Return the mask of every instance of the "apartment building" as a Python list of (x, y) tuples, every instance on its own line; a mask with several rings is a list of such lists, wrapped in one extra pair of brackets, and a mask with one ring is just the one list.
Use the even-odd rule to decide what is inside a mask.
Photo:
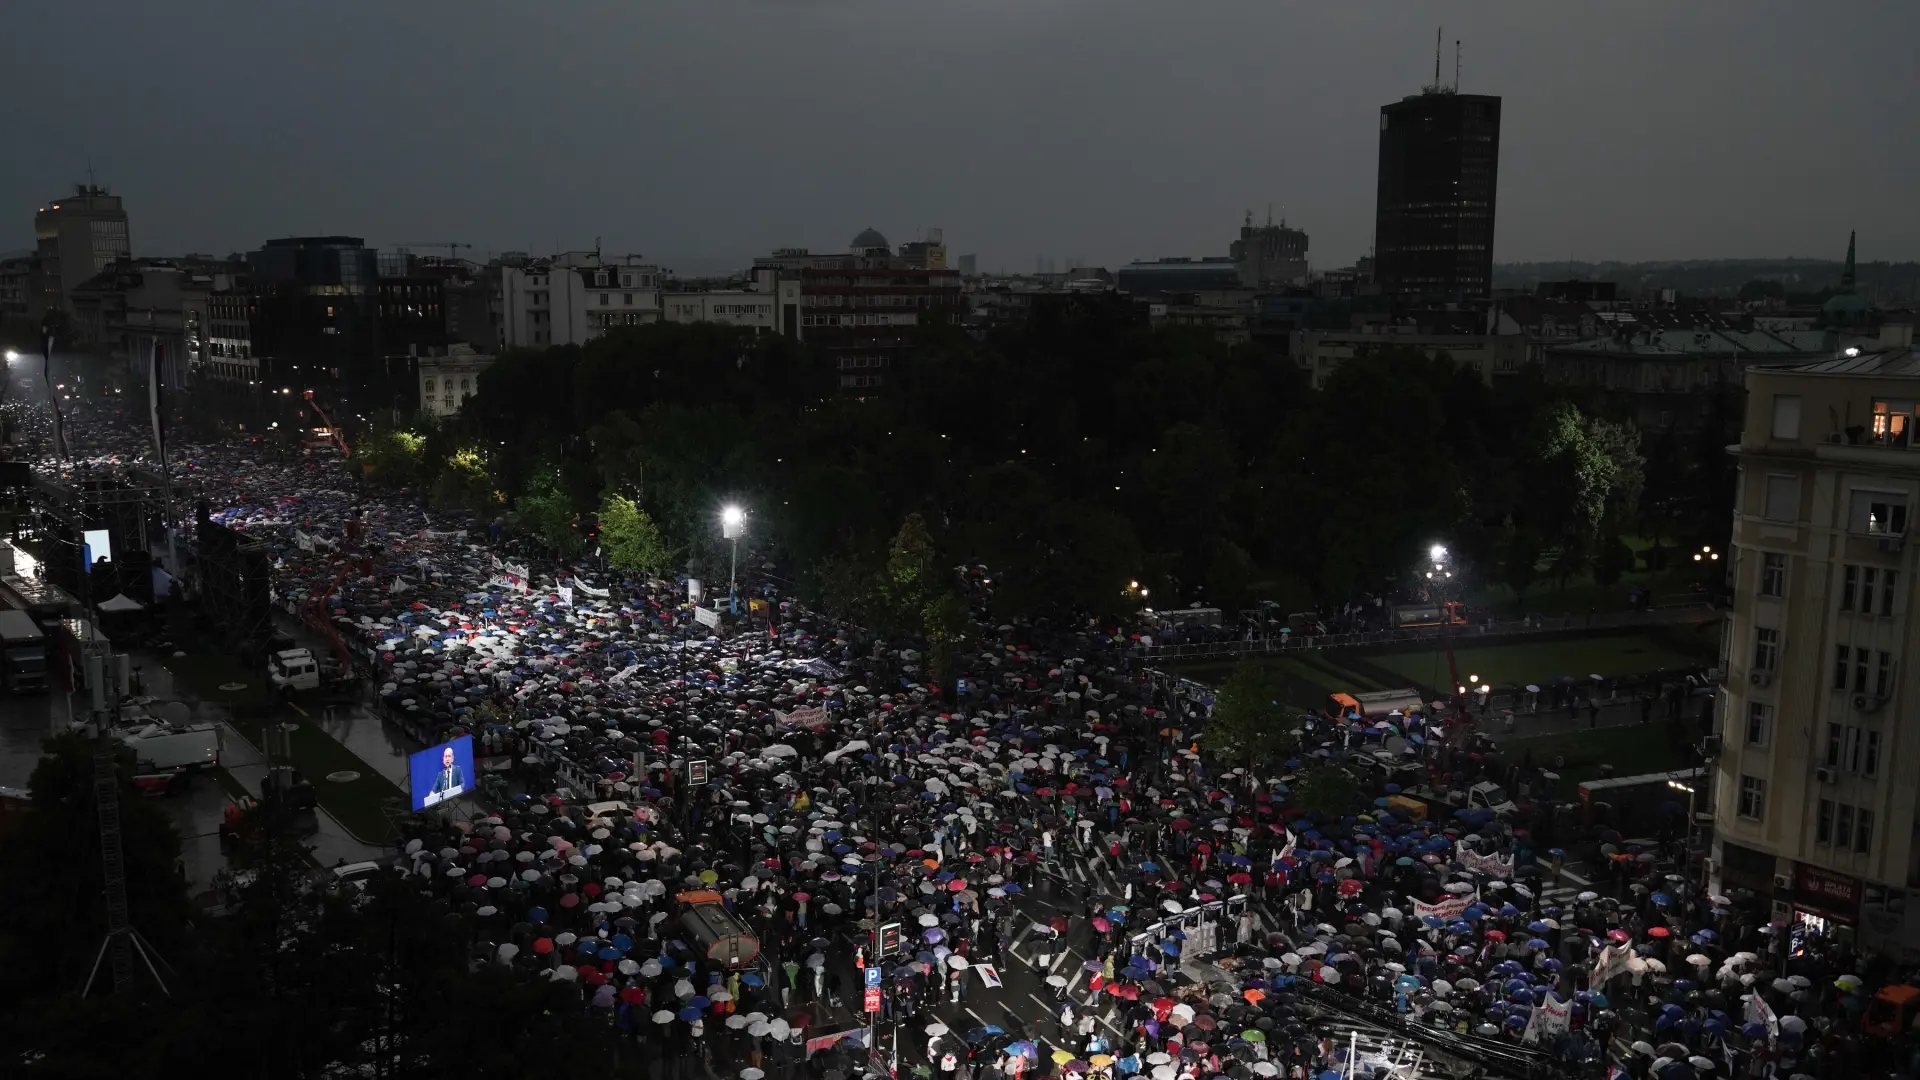
[(1907, 899), (1920, 885), (1920, 681), (1907, 677), (1920, 651), (1914, 627), (1919, 573), (1908, 537), (1920, 496), (1920, 357), (1912, 347), (1911, 325), (1889, 325), (1872, 349), (1852, 348), (1819, 363), (1746, 370), (1747, 415), (1737, 454), (1739, 473), (1731, 568), (1736, 603), (1726, 626), (1712, 875), (1722, 889), (1747, 888), (1771, 900), (1773, 918), (1795, 934), (1841, 934), (1908, 962), (1920, 959), (1920, 906)]
[(583, 343), (615, 326), (653, 323), (661, 320), (661, 276), (659, 267), (633, 259), (605, 259), (597, 252), (571, 252), (550, 259), (532, 260), (521, 266), (505, 266), (501, 268), (502, 343), (511, 348), (534, 348)]

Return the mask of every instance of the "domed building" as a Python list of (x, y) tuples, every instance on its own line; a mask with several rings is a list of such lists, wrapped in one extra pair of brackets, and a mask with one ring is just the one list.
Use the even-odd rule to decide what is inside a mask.
[(891, 247), (886, 237), (875, 229), (869, 227), (860, 232), (850, 243), (849, 250), (856, 254), (863, 254), (872, 249), (879, 249), (890, 252)]
[(1828, 328), (1848, 328), (1864, 326), (1871, 321), (1871, 304), (1856, 292), (1856, 233), (1851, 233), (1839, 291), (1824, 303), (1821, 310), (1821, 324)]

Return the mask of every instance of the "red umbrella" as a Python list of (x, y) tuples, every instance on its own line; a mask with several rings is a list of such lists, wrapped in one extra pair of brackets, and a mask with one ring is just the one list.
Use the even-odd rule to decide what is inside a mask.
[(1498, 930), (1490, 930), (1485, 932), (1485, 937), (1490, 940), (1497, 941), (1503, 941), (1507, 940), (1507, 936), (1505, 932)]
[(1671, 932), (1666, 926), (1655, 926), (1648, 929), (1647, 933), (1652, 937), (1659, 938), (1663, 938), (1671, 936)]
[(551, 953), (554, 947), (554, 943), (551, 938), (543, 937), (535, 940), (533, 944), (533, 948), (536, 953), (543, 955)]
[[(1344, 897), (1351, 897), (1359, 895), (1364, 889), (1364, 883), (1358, 879), (1349, 878), (1341, 881), (1338, 887), (1338, 894)], [(1239, 879), (1250, 880), (1246, 874), (1232, 875)]]
[(567, 893), (560, 898), (559, 905), (564, 908), (573, 908), (579, 906), (579, 898), (578, 894), (572, 893)]
[(1177, 831), (1185, 831), (1190, 829), (1194, 826), (1191, 820), (1184, 818), (1178, 818), (1170, 823), (1170, 828)]

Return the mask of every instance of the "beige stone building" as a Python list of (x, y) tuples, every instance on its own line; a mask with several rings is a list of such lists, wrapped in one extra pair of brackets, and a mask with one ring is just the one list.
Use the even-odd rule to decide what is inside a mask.
[(1771, 900), (1773, 917), (1795, 933), (1855, 935), (1861, 944), (1920, 959), (1920, 894), (1920, 837), (1920, 680), (1906, 678), (1920, 654), (1914, 619), (1919, 574), (1909, 537), (1920, 502), (1920, 358), (1908, 325), (1888, 325), (1876, 346), (1848, 349), (1830, 361), (1746, 371), (1747, 415), (1741, 443), (1731, 569), (1735, 603), (1723, 644), (1722, 747), (1717, 763), (1713, 878), (1721, 888), (1749, 888)]

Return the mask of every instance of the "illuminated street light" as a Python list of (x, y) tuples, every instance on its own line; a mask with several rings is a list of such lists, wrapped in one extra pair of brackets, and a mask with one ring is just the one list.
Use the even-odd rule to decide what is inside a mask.
[(21, 354), (14, 350), (8, 350), (5, 354), (6, 360), (9, 362), (13, 362), (19, 360)]
[(1443, 564), (1446, 560), (1448, 553), (1444, 545), (1436, 543), (1430, 548), (1430, 556), (1433, 562), (1437, 565)]
[(728, 505), (721, 510), (722, 536), (731, 542), (731, 560), (729, 584), (729, 610), (731, 614), (737, 614), (737, 581), (738, 541), (744, 532), (745, 511), (737, 505)]

